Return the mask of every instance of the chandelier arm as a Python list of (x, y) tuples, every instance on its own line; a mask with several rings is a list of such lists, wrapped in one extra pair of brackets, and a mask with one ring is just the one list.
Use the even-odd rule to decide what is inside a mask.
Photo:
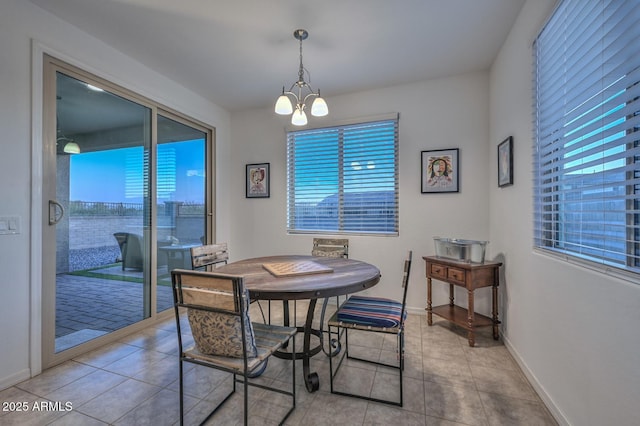
[[(289, 96), (291, 96), (294, 98), (295, 102), (294, 102), (297, 109), (303, 110), (305, 107), (305, 101), (301, 100), (301, 97), (300, 97), (295, 93), (291, 91), (286, 91), (282, 93)], [(304, 99), (306, 100), (306, 96)]]
[(320, 95), (317, 93), (311, 92), (304, 97), (303, 102), (305, 105), (307, 102), (307, 100), (311, 97), (317, 97)]
[(294, 88), (300, 85), (298, 83), (297, 81), (293, 83), (290, 88), (288, 92), (293, 93)]
[[(299, 98), (297, 94), (296, 96), (296, 93), (292, 91), (293, 87), (292, 85), (292, 87), (289, 91), (285, 91), (282, 93), (286, 95), (293, 96), (295, 99), (297, 104), (299, 102)], [(294, 85), (295, 87), (295, 84)]]

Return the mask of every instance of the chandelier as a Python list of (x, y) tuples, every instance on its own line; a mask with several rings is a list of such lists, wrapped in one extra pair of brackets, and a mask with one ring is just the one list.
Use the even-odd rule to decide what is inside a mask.
[[(275, 105), (275, 113), (282, 115), (287, 115), (292, 114), (291, 124), (298, 126), (304, 126), (308, 122), (305, 110), (307, 102), (310, 98), (315, 98), (311, 106), (311, 115), (319, 117), (328, 115), (328, 107), (325, 101), (320, 95), (320, 91), (314, 92), (311, 86), (304, 79), (305, 70), (309, 76), (309, 71), (304, 68), (302, 58), (302, 41), (308, 38), (308, 32), (303, 29), (296, 29), (293, 34), (296, 39), (300, 41), (300, 61), (298, 73), (298, 80), (294, 82), (287, 92), (283, 86), (282, 93), (278, 98)], [(295, 111), (291, 101), (295, 100)], [(303, 96), (303, 90), (310, 92)]]

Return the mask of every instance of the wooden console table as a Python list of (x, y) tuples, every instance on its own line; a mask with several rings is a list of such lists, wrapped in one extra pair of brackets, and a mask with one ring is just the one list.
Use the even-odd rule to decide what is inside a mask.
[[(468, 331), (469, 346), (475, 346), (475, 331), (476, 327), (493, 326), (493, 338), (497, 340), (499, 336), (498, 331), (499, 324), (497, 306), (497, 290), (499, 283), (499, 269), (502, 263), (494, 262), (487, 262), (480, 264), (461, 262), (433, 256), (425, 256), (427, 284), (427, 314), (428, 326), (432, 325), (432, 314), (435, 314), (464, 328)], [(474, 312), (474, 290), (483, 287), (492, 287), (492, 318)], [(449, 304), (432, 307), (432, 278), (449, 284)], [(466, 288), (468, 296), (468, 305), (467, 309), (454, 305), (454, 285)]]

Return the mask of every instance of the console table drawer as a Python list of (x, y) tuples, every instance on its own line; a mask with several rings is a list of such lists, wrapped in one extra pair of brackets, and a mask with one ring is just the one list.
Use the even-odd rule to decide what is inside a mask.
[(436, 264), (431, 264), (430, 271), (430, 275), (441, 278), (447, 278), (447, 269), (449, 269), (445, 266), (440, 265)]
[(465, 271), (460, 269), (454, 268), (449, 267), (448, 269), (447, 267), (447, 278), (456, 281), (463, 283), (465, 282)]
[(453, 281), (460, 284), (464, 285), (465, 281), (465, 271), (462, 269), (451, 267), (446, 266), (438, 264), (430, 264), (430, 268), (429, 275), (437, 279), (441, 279), (447, 281)]

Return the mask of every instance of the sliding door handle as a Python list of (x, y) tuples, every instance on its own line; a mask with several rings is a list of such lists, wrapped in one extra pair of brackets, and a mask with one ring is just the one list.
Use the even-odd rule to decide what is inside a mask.
[(54, 200), (49, 200), (49, 225), (56, 225), (61, 221), (64, 216), (65, 212), (64, 207), (58, 202)]

